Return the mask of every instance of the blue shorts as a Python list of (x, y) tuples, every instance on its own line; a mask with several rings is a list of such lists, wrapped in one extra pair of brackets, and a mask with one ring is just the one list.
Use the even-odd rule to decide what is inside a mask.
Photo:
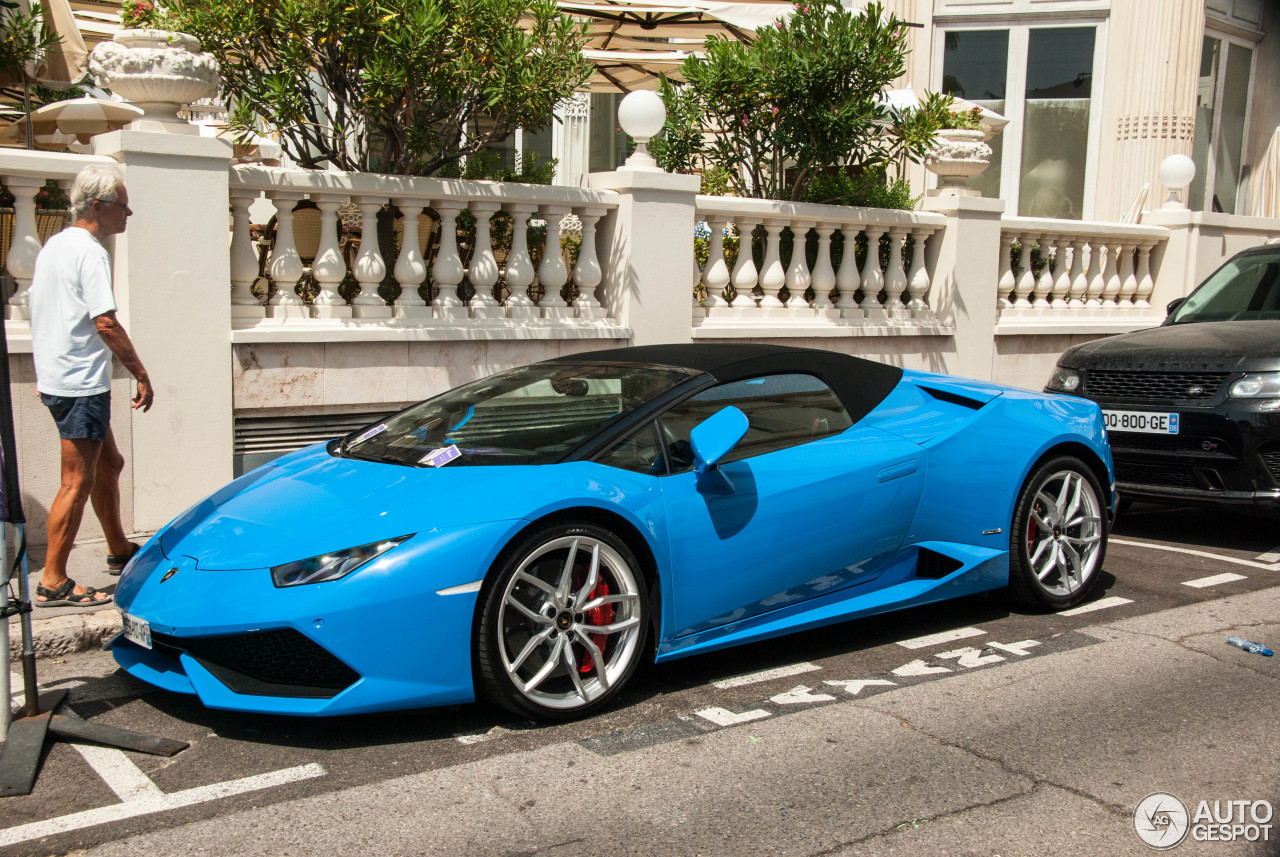
[(97, 441), (104, 441), (108, 438), (110, 415), (110, 391), (82, 397), (75, 397), (40, 394), (42, 402), (48, 407), (58, 428), (61, 439), (87, 439)]

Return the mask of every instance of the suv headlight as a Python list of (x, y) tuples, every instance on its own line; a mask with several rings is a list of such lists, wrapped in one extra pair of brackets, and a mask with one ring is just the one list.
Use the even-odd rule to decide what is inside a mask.
[(1229, 388), (1228, 395), (1234, 398), (1280, 398), (1280, 372), (1250, 374), (1233, 382)]
[(274, 584), (277, 588), (336, 580), (351, 573), (375, 558), (410, 538), (412, 534), (333, 552), (277, 566), (270, 568)]
[(1048, 383), (1047, 389), (1051, 391), (1073, 393), (1080, 389), (1082, 376), (1078, 370), (1059, 366), (1055, 370)]

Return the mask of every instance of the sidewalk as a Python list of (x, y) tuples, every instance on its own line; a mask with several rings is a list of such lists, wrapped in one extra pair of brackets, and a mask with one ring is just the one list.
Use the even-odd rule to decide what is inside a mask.
[[(121, 629), (120, 612), (113, 601), (100, 605), (45, 607), (33, 606), (31, 617), (34, 648), (37, 658), (57, 657), (98, 647)], [(81, 585), (113, 595), (119, 578), (108, 573), (106, 564), (107, 546), (104, 540), (76, 542), (68, 561), (68, 575)], [(44, 566), (45, 546), (36, 546), (28, 548), (28, 562), (30, 595), (34, 603), (37, 586)], [(8, 619), (10, 662), (20, 660), (22, 647), (20, 617), (13, 616)], [(132, 541), (144, 545), (150, 534), (130, 535)], [(17, 594), (17, 582), (15, 577), (12, 590)]]

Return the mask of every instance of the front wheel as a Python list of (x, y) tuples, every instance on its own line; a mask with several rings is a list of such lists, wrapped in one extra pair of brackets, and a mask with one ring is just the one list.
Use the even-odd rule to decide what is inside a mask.
[(1015, 599), (1022, 607), (1061, 610), (1079, 603), (1086, 597), (1096, 583), (1105, 553), (1107, 533), (1101, 486), (1090, 468), (1077, 457), (1063, 456), (1043, 463), (1033, 473), (1024, 486), (1015, 509), (1010, 548), (1010, 588)]
[(526, 536), (508, 552), (482, 593), (482, 609), (476, 635), (477, 675), (480, 690), (494, 702), (518, 714), (552, 720), (565, 720), (585, 715), (605, 705), (620, 692), (643, 656), (648, 604), (645, 581), (637, 560), (622, 540), (606, 530), (588, 523), (549, 525)]

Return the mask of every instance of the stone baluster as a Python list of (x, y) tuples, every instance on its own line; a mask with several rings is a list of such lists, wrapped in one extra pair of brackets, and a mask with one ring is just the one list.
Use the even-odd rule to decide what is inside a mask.
[(572, 309), (561, 296), (561, 289), (568, 280), (568, 271), (562, 256), (561, 239), (561, 221), (570, 211), (568, 207), (544, 206), (541, 211), (546, 223), (546, 242), (542, 262), (538, 269), (538, 277), (543, 290), (543, 296), (539, 303), (543, 318), (572, 317)]
[(319, 287), (319, 292), (313, 302), (311, 311), (314, 318), (352, 318), (352, 310), (338, 292), (338, 286), (346, 274), (347, 270), (339, 245), (337, 209), (347, 201), (345, 197), (327, 194), (313, 194), (312, 198), (321, 212), (320, 223), (320, 241), (312, 267), (312, 275)]
[(1071, 268), (1069, 256), (1070, 237), (1066, 235), (1058, 235), (1055, 242), (1055, 249), (1052, 292), (1050, 302), (1051, 306), (1055, 309), (1064, 309), (1068, 306), (1067, 299), (1071, 285)]
[(806, 310), (810, 307), (804, 295), (813, 281), (807, 260), (807, 236), (814, 223), (801, 221), (791, 224), (792, 242), (792, 250), (790, 262), (786, 269), (785, 280), (789, 295), (786, 304), (787, 308), (793, 310)]
[(836, 228), (836, 224), (819, 223), (816, 227), (818, 242), (816, 263), (811, 276), (811, 281), (814, 292), (813, 308), (820, 316), (831, 318), (838, 317), (839, 313), (831, 299), (831, 293), (836, 284), (836, 275), (831, 259), (831, 244), (832, 236)]
[(1103, 299), (1103, 306), (1109, 308), (1118, 306), (1117, 300), (1122, 286), (1122, 282), (1118, 270), (1118, 257), (1120, 248), (1119, 244), (1108, 243), (1104, 249), (1105, 257), (1103, 278), (1104, 282)]
[(1024, 309), (1032, 306), (1029, 299), (1035, 288), (1035, 278), (1031, 263), (1031, 248), (1033, 236), (1024, 232), (1018, 238), (1020, 245), (1019, 268), (1014, 291), (1015, 295), (1014, 307)]
[(310, 317), (307, 308), (295, 291), (295, 287), (304, 270), (297, 249), (293, 229), (293, 208), (304, 195), (296, 192), (272, 191), (267, 194), (276, 208), (276, 234), (268, 270), (269, 276), (276, 289), (268, 304), (268, 317), (287, 320), (304, 319)]
[(512, 218), (512, 240), (504, 275), (509, 291), (505, 304), (507, 317), (512, 318), (539, 318), (539, 309), (529, 296), (528, 291), (534, 280), (535, 273), (528, 250), (527, 235), (529, 217), (538, 210), (534, 204), (507, 204), (506, 209)]
[(886, 295), (885, 308), (893, 315), (899, 317), (905, 316), (906, 307), (901, 298), (907, 289), (908, 281), (902, 258), (906, 238), (911, 230), (901, 227), (895, 227), (889, 230), (890, 240), (890, 255), (885, 277), (885, 288)]
[(739, 233), (739, 250), (731, 276), (731, 281), (736, 295), (730, 303), (731, 308), (743, 310), (753, 309), (756, 305), (753, 294), (758, 281), (758, 274), (752, 251), (754, 230), (760, 221), (741, 219), (735, 223)]
[(1138, 288), (1138, 281), (1135, 270), (1135, 243), (1126, 242), (1118, 248), (1121, 286), (1118, 295), (1118, 302), (1125, 306), (1132, 306), (1134, 297)]
[(846, 224), (841, 227), (843, 246), (841, 263), (836, 275), (836, 286), (840, 294), (834, 306), (840, 311), (841, 318), (864, 318), (865, 314), (856, 301), (855, 294), (860, 286), (861, 281), (856, 258), (856, 238), (862, 227), (856, 224)]
[(759, 282), (764, 294), (760, 304), (761, 308), (767, 310), (781, 309), (784, 305), (780, 299), (779, 292), (787, 280), (780, 258), (780, 233), (787, 223), (779, 220), (768, 219), (763, 222), (767, 234), (765, 255)]
[[(427, 277), (427, 268), (421, 253), (419, 233), (419, 216), (425, 206), (420, 199), (394, 198), (393, 202), (400, 210), (403, 220), (400, 251), (393, 269), (393, 274), (401, 290), (393, 308), (394, 317), (398, 319), (428, 319), (432, 317), (432, 309), (420, 295), (419, 288)], [(453, 251), (452, 262), (456, 269), (456, 278), (452, 280), (454, 288), (461, 279), (461, 266), (458, 262), (454, 228), (458, 208), (450, 208), (449, 224), (441, 243), (442, 253), (446, 237)], [(437, 272), (437, 283), (441, 275)]]
[(1150, 308), (1149, 300), (1154, 288), (1154, 282), (1150, 264), (1150, 255), (1155, 246), (1155, 241), (1145, 241), (1138, 245), (1138, 269), (1137, 276), (1138, 282), (1136, 291), (1134, 295), (1134, 306), (1141, 308)]
[(1071, 269), (1073, 273), (1068, 293), (1068, 307), (1075, 309), (1082, 308), (1084, 304), (1084, 297), (1087, 292), (1088, 284), (1085, 265), (1085, 249), (1087, 241), (1082, 237), (1076, 237), (1072, 243), (1072, 250)]
[[(926, 255), (926, 243), (932, 232), (927, 229), (915, 229), (911, 232), (915, 240), (911, 266), (908, 276), (907, 293), (909, 297), (907, 308), (917, 317), (928, 315), (930, 311), (927, 301), (927, 297), (931, 288), (931, 282), (925, 259)], [(1006, 261), (1008, 254), (1008, 247), (1004, 247)]]
[(1012, 248), (1016, 236), (1012, 233), (1002, 231), (999, 262), (1000, 268), (1000, 275), (997, 288), (998, 292), (997, 306), (1001, 309), (1007, 308), (1013, 305), (1011, 298), (1015, 290), (1016, 282), (1011, 258)]
[(691, 258), (691, 289), (693, 318), (705, 317), (706, 313), (702, 306), (702, 299), (699, 298), (699, 286), (701, 285), (702, 275), (701, 271), (697, 266), (696, 252)]
[(498, 281), (499, 271), (492, 245), (491, 232), (491, 219), (502, 205), (496, 201), (472, 201), (469, 207), (475, 218), (475, 241), (470, 263), (467, 272), (467, 278), (475, 292), (470, 302), (471, 318), (504, 318), (505, 311), (493, 294), (493, 288)]
[(258, 276), (259, 264), (251, 237), (249, 207), (259, 194), (257, 190), (231, 189), (230, 194), (233, 226), (230, 250), (230, 273), (232, 286), (231, 301), (231, 315), (234, 323), (250, 323), (265, 318), (267, 312), (259, 300), (252, 292), (251, 288)]
[(573, 281), (577, 290), (577, 297), (573, 304), (576, 316), (582, 318), (598, 319), (607, 317), (607, 311), (595, 297), (595, 290), (602, 281), (603, 273), (599, 263), (596, 242), (596, 229), (598, 221), (607, 214), (606, 208), (586, 208), (579, 212), (578, 216), (582, 224), (581, 243), (578, 258), (573, 271)]
[(879, 292), (884, 288), (885, 278), (880, 266), (879, 254), (880, 240), (886, 231), (883, 227), (868, 226), (866, 230), (867, 238), (867, 253), (861, 275), (861, 286), (864, 296), (860, 306), (867, 318), (884, 318), (888, 315), (879, 300)]
[(1054, 237), (1050, 235), (1043, 235), (1035, 241), (1039, 247), (1043, 267), (1041, 273), (1036, 282), (1035, 294), (1032, 303), (1033, 307), (1039, 309), (1049, 308), (1051, 305), (1049, 299), (1053, 291), (1054, 279), (1051, 259), (1049, 253)]
[(709, 310), (722, 309), (728, 306), (723, 296), (723, 291), (730, 281), (730, 275), (724, 255), (724, 236), (723, 231), (729, 220), (723, 217), (709, 216), (706, 220), (710, 232), (708, 261), (699, 275), (706, 290), (706, 298), (701, 301), (701, 306)]
[(14, 217), (13, 236), (7, 255), (6, 266), (16, 282), (17, 287), (6, 308), (6, 317), (12, 320), (30, 320), (29, 293), (36, 259), (42, 246), (38, 231), (34, 197), (43, 186), (44, 180), (40, 178), (15, 176), (7, 176), (5, 180), (6, 186), (14, 197)]
[(1088, 271), (1086, 275), (1087, 286), (1085, 304), (1087, 308), (1096, 308), (1102, 306), (1102, 298), (1105, 288), (1105, 282), (1102, 271), (1103, 266), (1104, 246), (1098, 239), (1091, 238), (1089, 242), (1089, 256)]
[(386, 202), (386, 198), (365, 196), (354, 198), (361, 213), (361, 239), (359, 252), (352, 266), (352, 272), (360, 286), (360, 293), (352, 299), (353, 317), (360, 319), (385, 319), (393, 317), (394, 311), (377, 292), (387, 272), (386, 264), (379, 247), (377, 215)]
[[(456, 292), (465, 274), (457, 244), (457, 218), (466, 203), (454, 200), (433, 200), (432, 205), (441, 218), (441, 238), (436, 258), (432, 268), (432, 278), (437, 294), (430, 305), (436, 319), (465, 319), (469, 317), (469, 311)], [(403, 239), (408, 243), (409, 228), (407, 223)], [(414, 233), (414, 247), (417, 247), (416, 227)]]

